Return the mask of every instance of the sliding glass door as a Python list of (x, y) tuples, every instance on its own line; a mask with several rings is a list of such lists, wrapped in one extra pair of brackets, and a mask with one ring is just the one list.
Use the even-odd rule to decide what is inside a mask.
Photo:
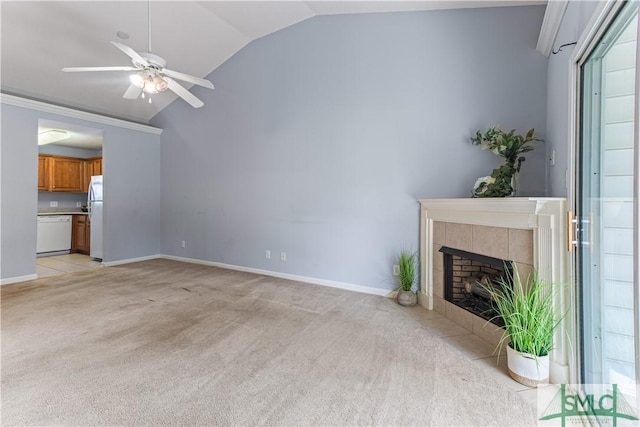
[(578, 243), (576, 260), (580, 302), (581, 344), (581, 381), (585, 384), (618, 384), (621, 390), (633, 395), (638, 374), (638, 283), (634, 281), (634, 273), (638, 268), (638, 255), (634, 250), (634, 239), (637, 234), (635, 188), (639, 179), (635, 162), (638, 148), (634, 135), (637, 103), (636, 59), (638, 32), (638, 2), (628, 2), (619, 12), (593, 50), (581, 66), (581, 110), (576, 223), (578, 234)]

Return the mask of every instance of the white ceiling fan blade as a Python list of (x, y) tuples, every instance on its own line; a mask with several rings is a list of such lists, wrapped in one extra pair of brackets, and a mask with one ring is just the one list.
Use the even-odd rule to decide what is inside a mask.
[(204, 103), (175, 81), (168, 77), (164, 77), (168, 84), (168, 88), (170, 89), (192, 106), (195, 108), (203, 107)]
[(150, 66), (149, 65), (148, 61), (138, 54), (135, 50), (130, 47), (118, 42), (111, 41), (112, 44), (123, 52), (128, 56), (133, 59), (136, 63), (146, 67), (146, 66)]
[(128, 88), (123, 95), (123, 98), (128, 99), (137, 99), (141, 92), (142, 92), (142, 88), (140, 88), (137, 86), (133, 84), (131, 84)]
[(175, 78), (186, 82), (191, 83), (211, 89), (214, 89), (214, 85), (208, 80), (189, 75), (175, 71), (167, 69), (161, 69), (160, 73), (166, 74), (167, 76)]
[(112, 67), (66, 67), (61, 70), (64, 72), (79, 72), (100, 71), (134, 71), (139, 69), (131, 66), (114, 66)]

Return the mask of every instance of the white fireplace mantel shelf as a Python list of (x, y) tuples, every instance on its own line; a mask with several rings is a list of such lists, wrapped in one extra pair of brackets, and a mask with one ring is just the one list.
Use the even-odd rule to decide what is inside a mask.
[(564, 208), (566, 199), (560, 198), (517, 198), (477, 198), (455, 199), (425, 199), (420, 201), (422, 213), (426, 213), (428, 218), (434, 221), (438, 221), (477, 225), (511, 228), (536, 229), (539, 214), (549, 214), (549, 208), (560, 207)]
[[(419, 200), (421, 208), (420, 219), (420, 241), (421, 287), (418, 295), (420, 304), (430, 310), (434, 310), (434, 299), (438, 310), (442, 306), (443, 299), (434, 294), (434, 260), (438, 258), (434, 248), (434, 222), (439, 222), (523, 230), (531, 230), (533, 234), (532, 244), (533, 266), (541, 279), (551, 283), (569, 283), (568, 271), (569, 259), (567, 240), (567, 213), (566, 198), (521, 198), (508, 198), (423, 199)], [(571, 288), (567, 286), (566, 293), (559, 294), (555, 304), (559, 312), (566, 313), (555, 339), (556, 347), (551, 356), (551, 381), (558, 383), (570, 379), (569, 367), (571, 355), (567, 338), (574, 329), (572, 315), (569, 311), (572, 305), (567, 302), (572, 300)]]

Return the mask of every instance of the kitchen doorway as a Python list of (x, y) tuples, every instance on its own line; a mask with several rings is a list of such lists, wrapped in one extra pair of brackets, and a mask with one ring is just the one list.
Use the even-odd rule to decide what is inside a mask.
[(89, 205), (95, 205), (89, 197), (91, 184), (103, 175), (103, 129), (93, 128), (70, 123), (40, 119), (38, 125), (38, 201), (36, 267), (38, 278), (80, 271), (101, 266), (104, 246), (103, 236), (103, 223), (95, 211), (91, 212)]

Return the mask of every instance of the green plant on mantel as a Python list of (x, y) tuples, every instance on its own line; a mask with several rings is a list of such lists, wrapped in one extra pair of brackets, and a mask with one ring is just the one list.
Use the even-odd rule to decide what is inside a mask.
[(524, 136), (515, 133), (515, 129), (506, 132), (497, 127), (493, 127), (488, 129), (484, 134), (477, 130), (475, 137), (470, 138), (474, 145), (480, 145), (482, 149), (486, 149), (490, 150), (495, 154), (504, 158), (506, 162), (498, 168), (494, 169), (489, 177), (485, 177), (479, 178), (474, 187), (473, 193), (473, 197), (506, 197), (512, 195), (514, 191), (513, 179), (520, 170), (522, 162), (526, 160), (521, 154), (534, 150), (533, 144), (538, 141), (544, 141), (535, 136), (535, 129), (530, 129)]

